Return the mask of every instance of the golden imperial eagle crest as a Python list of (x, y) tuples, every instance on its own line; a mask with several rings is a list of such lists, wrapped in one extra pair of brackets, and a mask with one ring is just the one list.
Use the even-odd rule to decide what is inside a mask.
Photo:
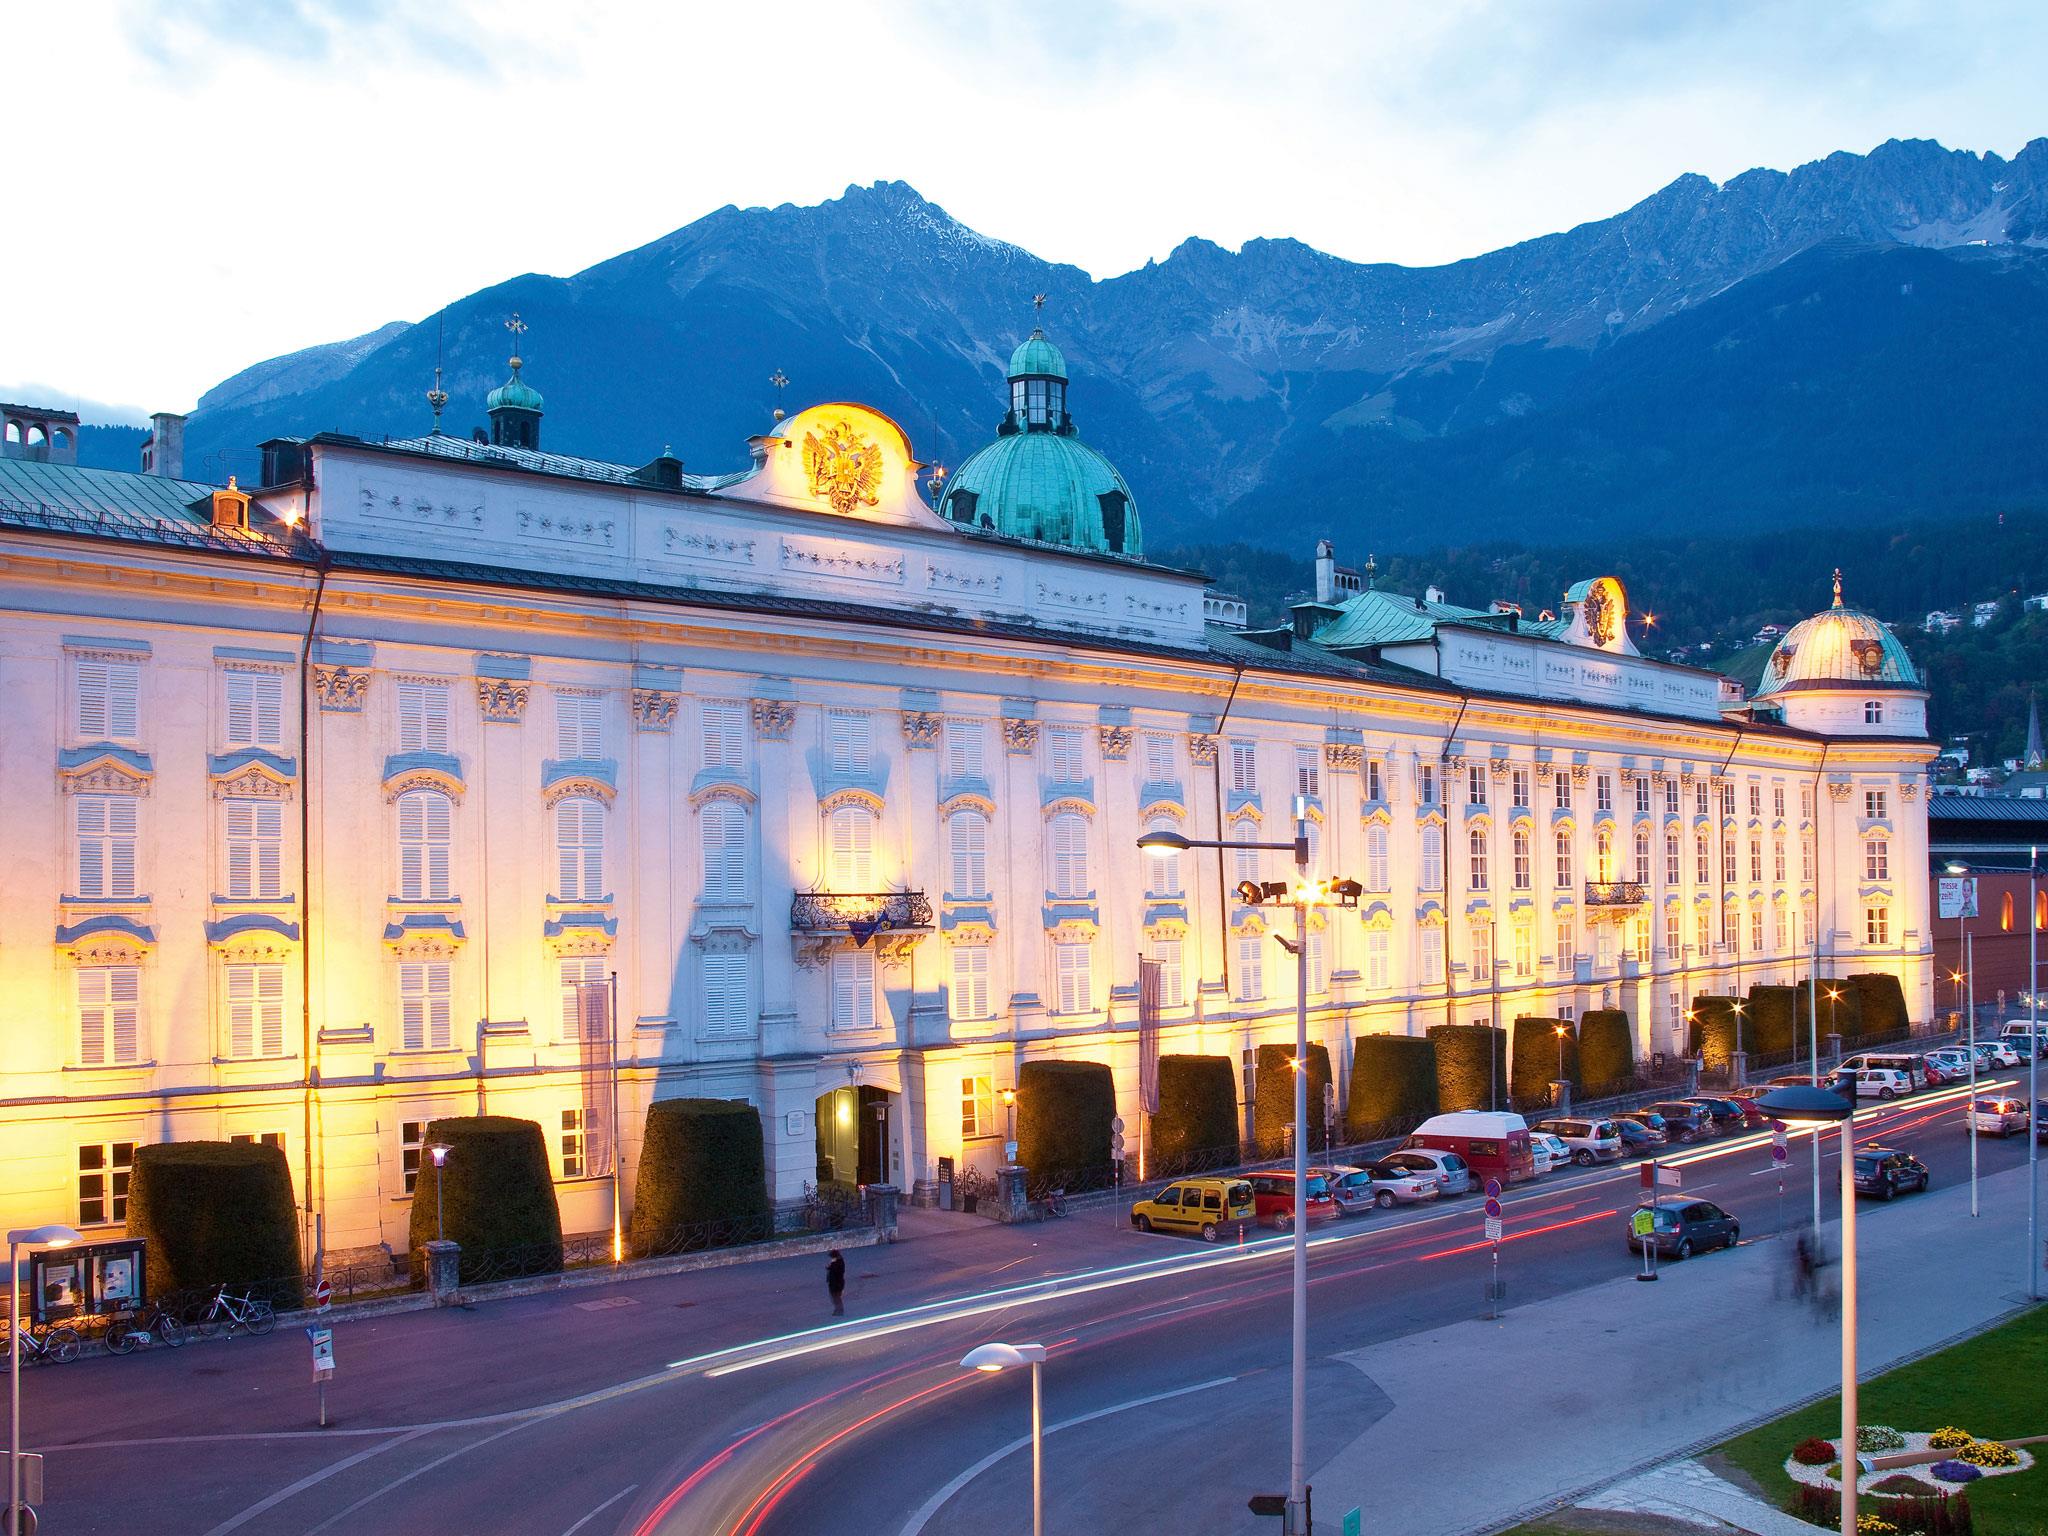
[(839, 421), (806, 433), (803, 444), (804, 465), (812, 495), (824, 498), (837, 513), (852, 514), (860, 505), (876, 506), (883, 473), (883, 456), (877, 443), (861, 437), (849, 422)]

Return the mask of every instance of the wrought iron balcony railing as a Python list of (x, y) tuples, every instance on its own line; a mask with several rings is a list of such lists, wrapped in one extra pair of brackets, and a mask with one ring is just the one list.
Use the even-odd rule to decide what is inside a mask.
[(1633, 906), (1642, 905), (1648, 898), (1647, 886), (1637, 882), (1605, 881), (1588, 881), (1585, 887), (1585, 898), (1588, 906), (1602, 907)]
[(929, 929), (933, 922), (933, 910), (923, 891), (848, 893), (811, 891), (794, 894), (790, 925), (794, 932), (811, 935), (849, 933), (864, 942), (867, 936), (880, 932)]

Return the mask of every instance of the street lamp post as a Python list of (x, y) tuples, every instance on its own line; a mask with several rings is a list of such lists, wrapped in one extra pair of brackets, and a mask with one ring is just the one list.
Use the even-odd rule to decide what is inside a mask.
[(1857, 1531), (1858, 1430), (1856, 1193), (1854, 1184), (1853, 1101), (1822, 1087), (1794, 1086), (1768, 1093), (1757, 1099), (1759, 1109), (1790, 1124), (1809, 1124), (1815, 1128), (1817, 1158), (1820, 1130), (1829, 1123), (1840, 1126), (1842, 1234), (1841, 1362), (1842, 1400), (1840, 1455), (1842, 1497), (1839, 1529), (1843, 1536), (1854, 1536)]
[(1296, 910), (1294, 939), (1280, 941), (1293, 953), (1297, 966), (1296, 1040), (1294, 1056), (1294, 1207), (1292, 1219), (1292, 1335), (1290, 1472), (1283, 1536), (1307, 1536), (1306, 1372), (1307, 1366), (1307, 1167), (1308, 1153), (1307, 912), (1333, 893), (1345, 904), (1355, 904), (1362, 887), (1348, 879), (1319, 885), (1310, 881), (1306, 799), (1295, 797), (1294, 837), (1288, 842), (1197, 840), (1166, 830), (1149, 831), (1136, 841), (1141, 849), (1173, 853), (1192, 848), (1283, 850), (1292, 853), (1297, 876), (1293, 887), (1242, 881), (1238, 889), (1248, 904), (1289, 899)]
[(1734, 1042), (1734, 1061), (1743, 1067), (1743, 1071), (1738, 1074), (1737, 1086), (1741, 1086), (1746, 1079), (1746, 1062), (1743, 1051), (1742, 1038), (1742, 1017), (1745, 1004), (1739, 999), (1732, 999), (1731, 1010), (1734, 1020), (1735, 1035)]
[(453, 1147), (444, 1143), (432, 1143), (427, 1148), (436, 1168), (435, 1186), (436, 1192), (436, 1242), (445, 1241), (443, 1217), (443, 1198), (442, 1194), (446, 1161)]
[(1565, 1049), (1569, 1033), (1568, 1027), (1561, 1022), (1553, 1028), (1558, 1041), (1558, 1083), (1563, 1084), (1566, 1080)]
[(1030, 1368), (1031, 1396), (1031, 1416), (1033, 1536), (1043, 1536), (1043, 1497), (1042, 1493), (1043, 1441), (1041, 1370), (1047, 1351), (1044, 1345), (1036, 1343), (1013, 1345), (997, 1341), (975, 1347), (961, 1360), (961, 1366), (993, 1374), (1011, 1368), (1028, 1364)]
[(21, 1248), (64, 1248), (81, 1241), (81, 1235), (69, 1226), (50, 1224), (34, 1228), (8, 1230), (7, 1237), (9, 1255), (8, 1278), (10, 1409), (9, 1492), (6, 1531), (11, 1536), (22, 1529), (20, 1372), (24, 1350), (21, 1336), (19, 1254)]

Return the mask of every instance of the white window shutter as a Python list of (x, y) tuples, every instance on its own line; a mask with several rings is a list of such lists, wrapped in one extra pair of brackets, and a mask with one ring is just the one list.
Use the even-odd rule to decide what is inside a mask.
[(258, 675), (245, 672), (228, 672), (225, 679), (227, 740), (232, 747), (255, 744), (255, 686)]
[(109, 970), (101, 968), (85, 968), (77, 971), (76, 982), (80, 1027), (78, 1060), (82, 1066), (99, 1066), (106, 1062)]
[(109, 724), (109, 665), (102, 661), (80, 660), (76, 666), (74, 725), (76, 736), (82, 740), (103, 740), (111, 735)]
[(743, 1038), (751, 1033), (748, 1015), (748, 957), (744, 954), (706, 954), (703, 965), (703, 1037), (713, 1039)]
[(111, 1061), (117, 1064), (134, 1064), (140, 1060), (139, 1038), (140, 1030), (140, 968), (131, 966), (110, 968), (107, 972), (111, 1030), (109, 1045)]
[(283, 1054), (283, 967), (279, 965), (258, 966), (258, 988), (261, 1013), (261, 1050), (267, 1056), (277, 1056)]

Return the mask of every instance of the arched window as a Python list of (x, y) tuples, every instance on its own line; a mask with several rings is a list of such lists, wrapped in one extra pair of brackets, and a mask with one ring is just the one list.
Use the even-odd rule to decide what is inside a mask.
[(842, 805), (831, 813), (829, 825), (829, 874), (832, 889), (842, 892), (868, 892), (874, 888), (874, 843), (875, 819), (873, 811), (864, 804)]
[(1086, 820), (1079, 814), (1067, 812), (1053, 816), (1048, 827), (1048, 844), (1050, 855), (1050, 892), (1056, 899), (1080, 899), (1090, 893)]
[[(1147, 881), (1149, 894), (1166, 897), (1178, 896), (1183, 893), (1181, 865), (1181, 853), (1177, 850), (1156, 848), (1147, 851)], [(1146, 831), (1169, 832), (1178, 831), (1169, 817), (1160, 816), (1150, 819)]]
[(2037, 931), (2048, 930), (2048, 890), (2043, 890), (2036, 893), (2035, 904), (2034, 926)]
[(1366, 884), (1368, 889), (1377, 892), (1391, 890), (1388, 829), (1382, 824), (1374, 824), (1366, 831)]
[(1442, 827), (1431, 823), (1421, 829), (1419, 864), (1419, 888), (1424, 891), (1441, 891), (1444, 887), (1444, 840)]
[(605, 893), (603, 863), (605, 832), (605, 805), (593, 798), (569, 796), (556, 805), (556, 836), (558, 867), (557, 896), (564, 900), (595, 900)]
[(1570, 889), (1574, 882), (1574, 851), (1572, 835), (1568, 830), (1558, 830), (1554, 836), (1555, 885), (1560, 889)]
[(2003, 894), (2001, 902), (2001, 929), (2009, 933), (2013, 930), (2015, 918), (2015, 910), (2014, 895), (2010, 890)]
[(1485, 891), (1488, 887), (1488, 849), (1486, 832), (1474, 828), (1469, 835), (1469, 888), (1475, 891)]
[(700, 815), (700, 841), (703, 872), (704, 899), (708, 901), (732, 901), (744, 899), (746, 887), (748, 819), (747, 809), (732, 799), (710, 800)]
[(979, 898), (988, 895), (987, 846), (987, 820), (979, 811), (961, 809), (949, 816), (947, 824), (949, 856), (948, 893), (957, 898)]
[(1614, 854), (1611, 834), (1603, 828), (1596, 835), (1596, 880), (1603, 883), (1614, 880)]
[(446, 900), (450, 898), (450, 865), (452, 841), (452, 803), (447, 795), (433, 790), (412, 790), (400, 795), (397, 804), (400, 861), (399, 894), (401, 900), (416, 901)]
[(1518, 828), (1512, 834), (1513, 884), (1515, 890), (1530, 890), (1532, 879), (1530, 838), (1526, 830)]
[(1634, 882), (1641, 885), (1650, 885), (1652, 878), (1651, 842), (1647, 830), (1638, 829), (1634, 837)]

